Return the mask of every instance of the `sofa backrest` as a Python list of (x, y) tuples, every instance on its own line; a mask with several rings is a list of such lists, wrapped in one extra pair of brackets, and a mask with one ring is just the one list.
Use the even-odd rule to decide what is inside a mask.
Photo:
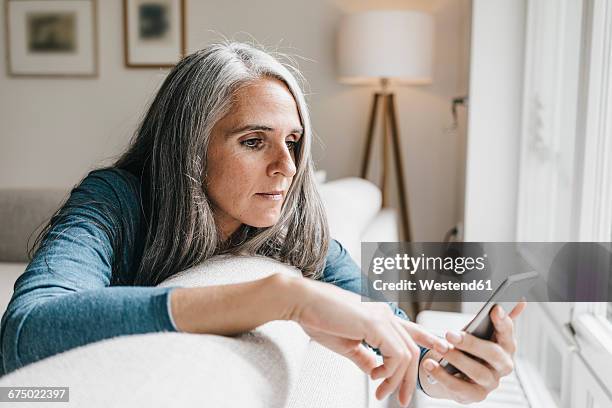
[[(28, 262), (27, 251), (40, 231), (68, 196), (70, 190), (62, 189), (0, 189), (0, 262)], [(319, 190), (327, 212), (331, 235), (345, 246), (358, 264), (360, 257), (360, 244), (365, 231), (373, 223), (381, 208), (381, 193), (377, 186), (367, 180), (356, 178), (345, 178), (324, 183), (320, 179)], [(379, 241), (396, 241), (395, 227), (378, 228), (385, 231)]]
[(31, 246), (40, 231), (68, 195), (68, 191), (63, 189), (0, 189), (0, 262), (27, 262), (28, 240)]

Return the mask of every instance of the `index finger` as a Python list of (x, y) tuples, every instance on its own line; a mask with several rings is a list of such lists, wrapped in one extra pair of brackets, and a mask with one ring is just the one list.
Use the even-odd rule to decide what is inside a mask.
[(431, 349), (435, 348), (442, 352), (446, 352), (450, 347), (447, 341), (434, 335), (419, 325), (415, 323), (401, 319), (400, 319), (402, 326), (408, 333), (416, 343), (420, 346)]

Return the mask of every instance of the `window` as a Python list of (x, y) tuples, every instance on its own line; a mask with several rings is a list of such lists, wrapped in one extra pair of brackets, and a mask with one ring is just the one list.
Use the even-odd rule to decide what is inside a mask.
[[(605, 0), (528, 0), (521, 153), (517, 223), (517, 241), (563, 241), (612, 242), (612, 107), (612, 2)], [(559, 407), (579, 406), (592, 407), (609, 405), (612, 392), (612, 303), (537, 304), (520, 325), (519, 342), (525, 339), (531, 349), (520, 353), (545, 377), (547, 386)], [(548, 376), (555, 371), (562, 376)]]

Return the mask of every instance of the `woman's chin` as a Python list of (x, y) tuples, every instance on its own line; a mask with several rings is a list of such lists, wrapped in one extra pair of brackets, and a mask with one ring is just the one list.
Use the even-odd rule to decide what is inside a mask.
[(258, 228), (263, 228), (270, 227), (276, 224), (280, 218), (280, 214), (270, 214), (269, 216), (261, 217), (256, 218), (258, 219), (248, 220), (251, 222), (245, 222), (245, 224)]

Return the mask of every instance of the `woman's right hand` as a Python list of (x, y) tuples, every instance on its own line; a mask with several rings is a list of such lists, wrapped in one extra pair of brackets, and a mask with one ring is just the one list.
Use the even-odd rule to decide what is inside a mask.
[[(420, 350), (417, 344), (427, 348), (432, 348), (437, 344), (437, 349), (444, 349), (449, 346), (445, 341), (429, 333), (416, 324), (402, 319), (394, 315), (388, 304), (381, 302), (362, 302), (360, 296), (332, 285), (309, 279), (292, 278), (294, 290), (289, 291), (293, 299), (290, 318), (300, 324), (313, 339), (328, 348), (352, 360), (356, 365), (373, 379), (385, 378), (376, 391), (376, 397), (381, 400), (399, 388), (398, 400), (401, 405), (406, 405), (410, 402), (417, 380)], [(363, 346), (362, 341), (379, 350), (383, 357), (383, 364), (377, 367), (375, 353)]]

